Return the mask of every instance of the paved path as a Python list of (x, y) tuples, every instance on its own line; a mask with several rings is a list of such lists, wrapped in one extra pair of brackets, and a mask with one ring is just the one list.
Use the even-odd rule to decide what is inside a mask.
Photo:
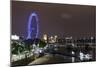
[(44, 64), (57, 63), (64, 62), (64, 58), (58, 55), (54, 56), (51, 54), (47, 54), (49, 55), (46, 55), (37, 59), (34, 61), (33, 61), (27, 65), (33, 65), (40, 64)]

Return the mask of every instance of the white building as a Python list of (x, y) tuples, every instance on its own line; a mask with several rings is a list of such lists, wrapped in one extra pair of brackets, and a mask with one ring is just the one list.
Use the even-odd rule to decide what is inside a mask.
[(11, 39), (14, 40), (19, 40), (21, 38), (19, 36), (15, 35), (11, 35)]

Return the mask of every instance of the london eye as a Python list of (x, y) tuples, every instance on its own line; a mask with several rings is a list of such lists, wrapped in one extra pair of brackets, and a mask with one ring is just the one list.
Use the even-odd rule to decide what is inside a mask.
[(32, 12), (29, 17), (28, 22), (27, 35), (27, 39), (38, 38), (39, 36), (39, 21), (38, 16), (36, 12)]

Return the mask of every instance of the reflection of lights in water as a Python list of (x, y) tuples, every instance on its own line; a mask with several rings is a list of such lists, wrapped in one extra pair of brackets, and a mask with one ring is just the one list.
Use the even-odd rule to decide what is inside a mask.
[(81, 61), (83, 61), (84, 57), (84, 55), (81, 51), (80, 53), (80, 57), (79, 55)]
[(73, 48), (74, 47), (74, 43), (72, 43)]
[(72, 62), (75, 62), (75, 57), (72, 57)]
[(80, 52), (80, 56), (79, 56), (81, 61), (85, 60), (89, 60), (92, 59), (92, 55), (88, 54), (85, 55), (84, 53)]
[(88, 60), (92, 58), (92, 55), (88, 54), (87, 55), (86, 53), (85, 58)]
[[(75, 62), (75, 57), (72, 57), (72, 62)], [(72, 55), (76, 54), (74, 53), (76, 52), (72, 51)]]

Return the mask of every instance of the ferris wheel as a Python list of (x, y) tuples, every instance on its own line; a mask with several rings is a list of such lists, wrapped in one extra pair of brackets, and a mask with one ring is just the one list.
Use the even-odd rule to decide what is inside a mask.
[(36, 12), (34, 12), (30, 14), (28, 21), (28, 27), (27, 31), (28, 35), (27, 33), (27, 39), (38, 38), (39, 34), (39, 21), (38, 16)]

